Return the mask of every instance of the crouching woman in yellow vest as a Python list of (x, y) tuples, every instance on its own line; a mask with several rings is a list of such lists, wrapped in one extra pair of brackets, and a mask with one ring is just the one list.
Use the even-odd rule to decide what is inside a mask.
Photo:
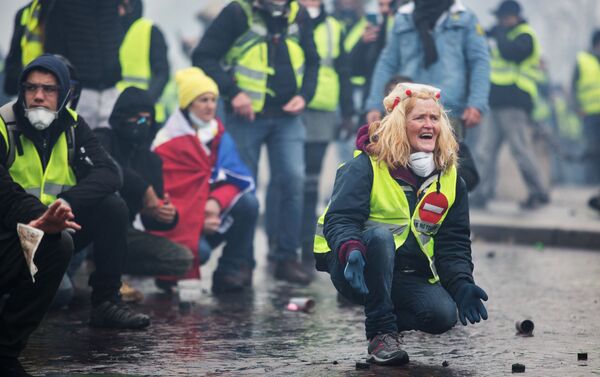
[(435, 334), (446, 332), (456, 324), (457, 312), (463, 325), (487, 319), (487, 312), (481, 300), (487, 300), (487, 294), (473, 283), (467, 189), (464, 182), (457, 175), (457, 144), (446, 114), (440, 102), (440, 90), (427, 85), (400, 83), (383, 101), (388, 114), (382, 121), (372, 123), (366, 132), (358, 133), (356, 157), (338, 169), (330, 204), (318, 221), (314, 248), (317, 270), (329, 272), (334, 286), (346, 298), (365, 306), (365, 323), (368, 345), (368, 361), (384, 365), (406, 364), (410, 359), (403, 347), (400, 332), (414, 329)]

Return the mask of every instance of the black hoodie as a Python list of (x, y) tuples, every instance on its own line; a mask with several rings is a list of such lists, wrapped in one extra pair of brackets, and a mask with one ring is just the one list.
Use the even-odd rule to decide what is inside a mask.
[[(108, 195), (115, 193), (121, 186), (122, 182), (116, 165), (104, 150), (83, 118), (79, 117), (76, 122), (63, 105), (58, 111), (58, 117), (46, 130), (40, 131), (36, 130), (25, 116), (25, 106), (23, 93), (20, 89), (18, 98), (13, 107), (15, 118), (20, 131), (24, 137), (32, 141), (36, 148), (43, 167), (45, 169), (53, 148), (60, 135), (70, 127), (76, 124), (74, 131), (75, 153), (72, 164), (77, 180), (76, 186), (58, 195), (70, 204), (75, 215), (86, 208), (95, 204)], [(59, 99), (59, 105), (65, 100), (69, 86), (69, 76), (67, 67), (56, 57), (49, 55), (43, 55), (30, 63), (24, 70), (19, 82), (23, 82), (31, 71), (37, 68), (52, 73), (57, 79), (60, 86)], [(2, 138), (0, 138), (0, 164), (6, 167), (7, 146)]]
[[(149, 186), (153, 187), (158, 197), (163, 198), (162, 161), (159, 156), (149, 150), (146, 141), (134, 142), (121, 137), (119, 129), (131, 126), (125, 122), (128, 118), (136, 116), (141, 112), (149, 112), (153, 115), (149, 118), (154, 119), (154, 111), (153, 102), (146, 91), (135, 87), (128, 87), (121, 94), (117, 100), (109, 119), (110, 124), (112, 128), (99, 128), (94, 131), (105, 149), (110, 153), (120, 166), (123, 174), (123, 186), (119, 192), (128, 206), (130, 222), (132, 222), (143, 207), (143, 197)], [(178, 217), (170, 224), (161, 223), (149, 217), (141, 215), (141, 219), (146, 229), (157, 230), (171, 230), (177, 223)]]

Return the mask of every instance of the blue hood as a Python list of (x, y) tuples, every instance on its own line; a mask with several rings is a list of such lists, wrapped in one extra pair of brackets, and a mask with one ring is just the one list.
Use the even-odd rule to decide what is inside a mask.
[[(41, 68), (50, 72), (56, 77), (59, 86), (58, 107), (57, 111), (60, 111), (64, 108), (65, 100), (69, 92), (70, 86), (70, 75), (67, 66), (59, 59), (53, 55), (49, 54), (44, 54), (31, 62), (24, 68), (20, 78), (20, 83), (23, 83), (31, 71), (37, 68)], [(24, 104), (24, 94), (22, 88), (19, 88), (19, 100)]]

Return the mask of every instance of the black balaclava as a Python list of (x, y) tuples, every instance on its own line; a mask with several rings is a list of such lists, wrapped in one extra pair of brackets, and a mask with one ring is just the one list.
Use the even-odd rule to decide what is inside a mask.
[(455, 0), (414, 0), (415, 7), (413, 15), (414, 22), (422, 43), (425, 57), (425, 67), (427, 68), (438, 60), (438, 53), (432, 36), (432, 32), (439, 17), (451, 7)]
[[(116, 102), (109, 118), (109, 123), (119, 138), (126, 143), (133, 145), (140, 145), (147, 141), (151, 126), (154, 122), (155, 113), (154, 108), (154, 103), (146, 91), (136, 87), (128, 87), (121, 93)], [(127, 119), (138, 116), (140, 112), (147, 112), (151, 114), (146, 120), (141, 119), (133, 123)]]

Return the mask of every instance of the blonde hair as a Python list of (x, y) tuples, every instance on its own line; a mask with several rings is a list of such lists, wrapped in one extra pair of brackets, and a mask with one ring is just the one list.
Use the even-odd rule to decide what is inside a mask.
[(436, 169), (444, 171), (457, 164), (457, 158), (458, 144), (455, 138), (454, 133), (447, 115), (439, 100), (440, 94), (439, 89), (429, 86), (416, 84), (400, 83), (385, 97), (383, 103), (387, 113), (383, 119), (370, 124), (368, 133), (370, 142), (367, 146), (367, 153), (376, 158), (377, 161), (385, 163), (389, 168), (408, 167), (411, 149), (407, 133), (406, 119), (408, 114), (415, 108), (418, 99), (424, 100), (433, 99), (438, 106), (440, 112), (439, 125), (440, 131), (437, 137), (436, 144), (433, 152)]

